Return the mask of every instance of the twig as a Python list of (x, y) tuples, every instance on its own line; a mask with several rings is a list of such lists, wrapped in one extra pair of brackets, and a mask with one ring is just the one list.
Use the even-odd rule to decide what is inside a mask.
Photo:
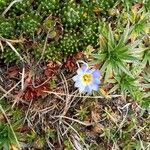
[(125, 122), (126, 119), (128, 114), (129, 108), (129, 107), (131, 104), (132, 103), (128, 103), (122, 107), (118, 107), (118, 111), (119, 109), (120, 113), (122, 113), (121, 110), (124, 110), (122, 109), (126, 108), (126, 112), (124, 116), (123, 115), (123, 119), (119, 125), (118, 129), (117, 130), (114, 134), (113, 136), (114, 138), (117, 133), (122, 127)]
[(9, 41), (5, 40), (5, 41), (14, 52), (15, 52), (22, 62), (24, 62), (24, 59), (22, 57), (14, 47)]
[(96, 123), (83, 122), (79, 120), (75, 119), (65, 116), (52, 116), (58, 118), (62, 118), (70, 120), (78, 123), (85, 126), (90, 126), (95, 124)]
[(36, 65), (35, 66), (35, 67), (39, 64), (43, 57), (45, 52), (47, 42), (49, 33), (51, 31), (48, 31), (45, 41), (44, 45), (41, 56)]
[(1, 40), (0, 43), (0, 47), (2, 51), (3, 53), (4, 51), (4, 50)]
[(78, 136), (86, 148), (86, 150), (90, 150), (89, 149), (83, 139), (80, 135), (76, 130), (77, 129), (73, 129), (75, 128), (73, 127), (68, 123), (66, 121), (62, 121), (71, 128)]
[[(1, 91), (6, 94), (7, 92), (0, 84), (0, 91)], [(8, 98), (10, 95), (10, 97), (15, 98), (14, 95), (13, 95), (10, 93), (9, 92), (6, 96), (6, 98), (8, 94)]]
[(0, 100), (1, 100), (8, 95), (9, 95), (12, 90), (18, 86), (21, 82), (21, 80), (16, 84), (9, 90), (1, 97), (0, 96)]
[(27, 119), (31, 105), (32, 105), (32, 99), (30, 103), (27, 111), (25, 117), (23, 121), (23, 126), (24, 124)]
[(69, 91), (67, 82), (65, 77), (63, 73), (61, 73), (63, 78), (65, 82), (66, 92), (64, 93), (68, 93), (66, 95), (66, 101), (63, 113), (62, 112), (62, 116), (66, 116), (64, 115), (66, 114), (68, 110), (70, 105), (69, 104), (69, 103), (71, 96), (69, 96)]
[(8, 39), (0, 37), (0, 41), (4, 41), (3, 42), (7, 41), (13, 43), (22, 43), (26, 40), (24, 38), (20, 39), (15, 39), (17, 40), (13, 39)]
[[(68, 95), (68, 94), (56, 92), (50, 91), (43, 91), (49, 94), (62, 95), (67, 96), (65, 95), (71, 96), (73, 96), (77, 98), (87, 98), (96, 99), (98, 98), (103, 99), (107, 97), (99, 96), (88, 96), (90, 95), (86, 96), (83, 96), (79, 95), (81, 96), (70, 94)], [(108, 95), (112, 98), (122, 97), (122, 95)]]

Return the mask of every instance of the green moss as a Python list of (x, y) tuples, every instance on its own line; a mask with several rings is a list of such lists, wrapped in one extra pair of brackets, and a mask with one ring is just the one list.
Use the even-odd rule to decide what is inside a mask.
[(60, 60), (62, 56), (62, 52), (59, 50), (56, 42), (52, 42), (48, 44), (47, 43), (44, 51), (44, 42), (43, 42), (39, 44), (33, 49), (32, 54), (33, 54), (35, 59), (38, 60), (41, 58), (41, 57), (43, 53), (43, 57), (44, 61), (55, 60)]
[(90, 10), (91, 8), (91, 10), (100, 9), (102, 11), (103, 10), (107, 10), (112, 7), (113, 7), (117, 0), (91, 0), (93, 1), (89, 0), (81, 0), (81, 3)]
[(44, 12), (49, 13), (55, 12), (53, 11), (56, 10), (59, 6), (59, 0), (42, 0), (41, 2), (41, 0), (37, 3), (39, 4), (39, 8), (37, 8)]
[(62, 50), (65, 55), (67, 55), (74, 52), (78, 50), (81, 50), (83, 46), (83, 43), (81, 38), (80, 37), (80, 33), (78, 32), (73, 31), (69, 31), (65, 33), (63, 37), (60, 41), (60, 42), (59, 46), (61, 50)]
[(65, 3), (63, 8), (62, 9), (61, 13), (60, 14), (61, 19), (63, 24), (68, 27), (73, 27), (82, 23), (83, 23), (86, 18), (86, 16), (84, 16), (84, 8), (80, 5), (74, 2), (70, 1), (70, 2)]
[[(0, 57), (2, 59), (4, 59), (5, 63), (8, 63), (13, 62), (19, 60), (19, 58), (13, 50), (8, 46), (6, 46), (5, 48), (4, 46), (4, 51), (0, 53), (2, 53)], [(16, 49), (20, 54), (21, 50), (18, 46)]]
[(0, 0), (0, 13), (2, 13), (5, 9), (7, 5), (7, 1), (9, 0)]
[(17, 3), (13, 5), (10, 11), (10, 13), (13, 12), (15, 16), (16, 15), (19, 15), (28, 11), (31, 12), (32, 8), (32, 2), (35, 0), (22, 0), (21, 2), (17, 2)]
[(14, 20), (10, 18), (11, 19), (7, 19), (3, 17), (0, 17), (0, 36), (7, 38), (12, 37), (10, 36), (15, 36), (15, 24), (16, 24)]
[(94, 2), (95, 7), (98, 7), (103, 9), (104, 10), (105, 10), (111, 7), (115, 4), (116, 0), (106, 0), (108, 1), (104, 0), (98, 0)]
[(98, 22), (95, 22), (97, 21), (93, 19), (89, 19), (86, 24), (85, 23), (81, 29), (82, 31), (82, 38), (84, 42), (84, 43), (87, 47), (88, 44), (95, 44), (96, 45), (97, 44), (98, 34)]
[(17, 26), (18, 24), (18, 29), (20, 33), (25, 33), (27, 35), (33, 36), (37, 31), (40, 26), (42, 19), (42, 18), (37, 12), (33, 11), (34, 12), (24, 14), (24, 15), (19, 18), (18, 22)]

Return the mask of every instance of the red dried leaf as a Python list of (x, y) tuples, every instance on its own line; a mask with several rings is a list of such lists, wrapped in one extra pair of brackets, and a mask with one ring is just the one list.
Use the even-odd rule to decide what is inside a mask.
[(47, 65), (47, 67), (52, 69), (56, 68), (57, 65), (56, 62), (52, 61), (49, 61)]
[(37, 88), (35, 88), (36, 96), (38, 97), (44, 95), (46, 93), (43, 91), (47, 91), (51, 89), (50, 88), (48, 84), (45, 84)]
[[(42, 96), (46, 93), (43, 91), (47, 91), (50, 90), (50, 87), (48, 83), (46, 82), (45, 81), (48, 79), (44, 77), (43, 76), (41, 80), (41, 77), (37, 76), (35, 78), (34, 83), (37, 83), (35, 84), (40, 86), (34, 87), (32, 84), (32, 78), (34, 74), (31, 72), (26, 72), (25, 75), (24, 83), (24, 87), (23, 91), (22, 89), (18, 91), (16, 97), (19, 98), (21, 97), (26, 100), (30, 100), (29, 101), (40, 96)], [(55, 72), (51, 69), (48, 67), (52, 66), (50, 67), (55, 66), (51, 64), (51, 66), (49, 63), (47, 68), (47, 65), (44, 69), (45, 76), (49, 76), (51, 77)], [(42, 80), (46, 80), (44, 81)]]
[(79, 51), (75, 53), (74, 52), (73, 57), (74, 57), (78, 59), (83, 58), (84, 54), (81, 52)]
[(18, 76), (19, 74), (18, 68), (15, 66), (9, 68), (8, 69), (6, 73), (6, 75), (7, 73), (10, 78), (14, 78)]
[(23, 96), (25, 100), (31, 100), (36, 97), (36, 93), (32, 87), (29, 87), (25, 90), (24, 95), (25, 96)]
[(47, 68), (44, 70), (44, 75), (48, 77), (52, 77), (50, 76), (54, 75), (54, 70)]
[(23, 98), (26, 100), (31, 100), (40, 96), (42, 96), (46, 93), (43, 91), (47, 91), (50, 90), (49, 84), (45, 84), (40, 86), (36, 88), (35, 88), (32, 86), (27, 87), (27, 88), (24, 93)]
[(75, 60), (71, 57), (68, 57), (66, 61), (65, 67), (70, 71), (74, 71), (77, 67)]
[(44, 75), (48, 77), (49, 77), (53, 76), (58, 68), (58, 64), (57, 63), (53, 61), (49, 61), (47, 65), (46, 66), (45, 68), (44, 66)]

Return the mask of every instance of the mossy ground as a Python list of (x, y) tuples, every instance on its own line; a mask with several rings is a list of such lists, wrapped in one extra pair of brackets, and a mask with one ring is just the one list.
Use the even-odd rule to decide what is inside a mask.
[[(13, 2), (9, 0), (0, 0), (0, 105), (0, 149), (9, 150), (9, 149), (16, 150), (16, 149), (31, 150), (37, 149), (42, 150), (103, 150), (150, 150), (150, 56), (150, 0), (144, 0), (68, 0), (64, 1), (56, 0), (26, 0), (14, 3), (8, 10), (7, 8)], [(100, 89), (91, 94), (81, 93), (75, 88), (72, 78), (76, 73), (77, 67), (76, 62), (80, 60), (86, 62), (91, 66), (101, 70), (102, 74)]]

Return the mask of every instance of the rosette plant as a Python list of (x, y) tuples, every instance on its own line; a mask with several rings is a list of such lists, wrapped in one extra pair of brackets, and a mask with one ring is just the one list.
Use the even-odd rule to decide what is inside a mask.
[(129, 70), (130, 69), (129, 66), (131, 66), (133, 62), (138, 63), (140, 58), (139, 54), (140, 52), (140, 48), (138, 47), (141, 42), (141, 40), (137, 40), (133, 42), (130, 42), (129, 36), (132, 30), (132, 26), (131, 28), (128, 23), (127, 25), (122, 34), (123, 35), (117, 35), (116, 37), (116, 33), (112, 31), (112, 29), (110, 25), (109, 24), (109, 29), (107, 34), (103, 34), (103, 31), (99, 36), (99, 48), (91, 55), (95, 58), (94, 63), (102, 65), (101, 66), (101, 70), (103, 73), (105, 77), (104, 83), (105, 82), (110, 78), (113, 76), (114, 72), (123, 72), (131, 77), (133, 77), (134, 78), (132, 74)]

